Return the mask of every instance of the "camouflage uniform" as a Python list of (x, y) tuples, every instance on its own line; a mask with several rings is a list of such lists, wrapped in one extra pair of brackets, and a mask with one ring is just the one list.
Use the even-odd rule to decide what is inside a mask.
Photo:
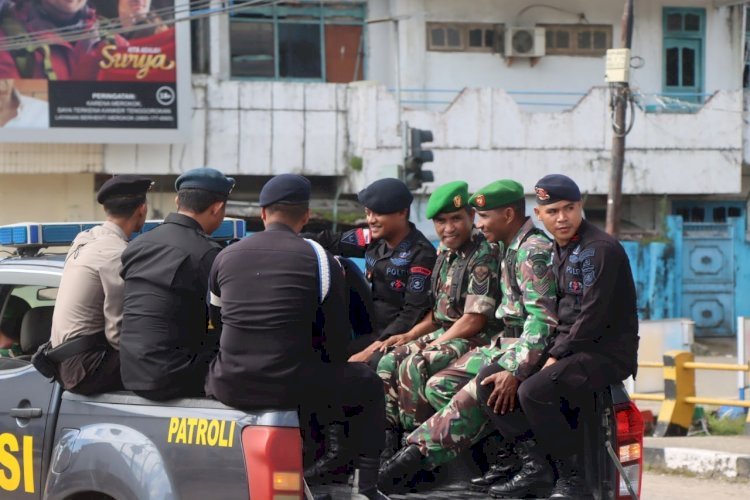
[[(507, 330), (520, 329), (521, 333), (517, 341), (507, 348), (498, 337), (490, 346), (476, 348), (464, 356), (452, 366), (434, 376), (428, 383), (427, 396), (438, 412), (408, 436), (407, 443), (420, 446), (427, 467), (434, 467), (450, 460), (484, 436), (489, 422), (484, 411), (479, 405), (476, 392), (476, 375), (482, 367), (496, 362), (522, 380), (541, 368), (544, 351), (549, 344), (556, 325), (556, 295), (555, 280), (552, 268), (552, 243), (544, 234), (533, 233), (534, 223), (528, 219), (510, 245), (502, 264), (501, 284), (503, 295), (502, 303), (497, 312), (497, 318), (504, 320)], [(514, 267), (517, 287), (511, 285), (510, 265)]]
[[(440, 250), (444, 256), (436, 265), (434, 275), (436, 282), (433, 287), (434, 297), (433, 317), (435, 322), (443, 327), (405, 345), (396, 348), (381, 359), (377, 371), (384, 383), (386, 403), (386, 417), (391, 428), (397, 429), (400, 423), (408, 430), (416, 427), (415, 419), (422, 420), (434, 412), (424, 396), (424, 385), (430, 376), (445, 368), (452, 362), (474, 347), (487, 344), (494, 333), (499, 330), (499, 323), (491, 316), (497, 304), (498, 286), (499, 254), (498, 247), (486, 241), (481, 233), (473, 231), (470, 240), (458, 251)], [(427, 347), (429, 343), (437, 339), (465, 313), (486, 314), (490, 319), (485, 330), (468, 339), (454, 339), (435, 346)], [(455, 273), (462, 267), (466, 267), (460, 291), (460, 300), (456, 303), (450, 295)]]

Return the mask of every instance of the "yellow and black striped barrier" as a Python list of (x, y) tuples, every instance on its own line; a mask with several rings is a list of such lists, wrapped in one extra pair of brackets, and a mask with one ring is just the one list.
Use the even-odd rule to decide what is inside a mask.
[[(685, 351), (669, 351), (663, 357), (663, 363), (649, 362), (642, 362), (638, 364), (639, 368), (662, 368), (664, 375), (664, 394), (647, 394), (635, 393), (630, 395), (633, 400), (662, 401), (654, 434), (656, 436), (685, 435), (690, 427), (696, 404), (700, 404), (720, 406), (733, 406), (750, 408), (750, 401), (746, 401), (716, 398), (697, 397), (695, 393), (695, 370), (745, 371), (750, 373), (750, 365), (711, 363), (695, 362), (693, 354)], [(750, 435), (750, 410), (745, 425), (745, 433)]]

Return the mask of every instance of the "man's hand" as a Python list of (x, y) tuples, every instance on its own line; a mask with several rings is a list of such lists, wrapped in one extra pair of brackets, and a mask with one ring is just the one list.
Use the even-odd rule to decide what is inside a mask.
[(488, 400), (488, 406), (492, 407), (495, 413), (502, 414), (513, 411), (515, 407), (515, 401), (519, 382), (513, 374), (507, 371), (504, 371), (487, 376), (481, 383), (483, 385), (494, 384), (494, 389)]
[(368, 362), (373, 353), (378, 349), (383, 342), (379, 341), (375, 341), (365, 349), (351, 356), (348, 361), (351, 362)]
[(550, 366), (556, 362), (557, 362), (557, 359), (553, 357), (549, 357), (547, 361), (545, 363), (542, 369), (544, 369)]
[(402, 334), (394, 335), (379, 343), (380, 345), (376, 348), (383, 352), (387, 351), (389, 347), (396, 346), (404, 345), (412, 340), (408, 333), (404, 333)]

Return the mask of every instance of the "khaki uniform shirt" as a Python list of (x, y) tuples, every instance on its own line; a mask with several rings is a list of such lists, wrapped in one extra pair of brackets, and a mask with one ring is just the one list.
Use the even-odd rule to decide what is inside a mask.
[(53, 315), (51, 340), (54, 347), (66, 341), (83, 335), (94, 334), (104, 331), (109, 342), (114, 349), (119, 349), (119, 338), (122, 319), (124, 282), (120, 276), (122, 267), (121, 256), (127, 245), (126, 235), (118, 225), (108, 221), (102, 225), (80, 233), (76, 237), (67, 255)]

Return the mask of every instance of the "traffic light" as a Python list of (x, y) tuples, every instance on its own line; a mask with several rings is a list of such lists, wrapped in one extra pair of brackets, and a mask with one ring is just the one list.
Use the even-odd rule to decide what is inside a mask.
[(422, 169), (423, 164), (429, 162), (433, 162), (434, 158), (433, 151), (422, 149), (422, 143), (429, 143), (433, 141), (433, 133), (429, 130), (424, 130), (413, 128), (409, 128), (409, 154), (405, 160), (404, 170), (405, 176), (405, 182), (410, 190), (416, 190), (420, 188), (424, 182), (434, 182), (434, 176), (432, 171)]

